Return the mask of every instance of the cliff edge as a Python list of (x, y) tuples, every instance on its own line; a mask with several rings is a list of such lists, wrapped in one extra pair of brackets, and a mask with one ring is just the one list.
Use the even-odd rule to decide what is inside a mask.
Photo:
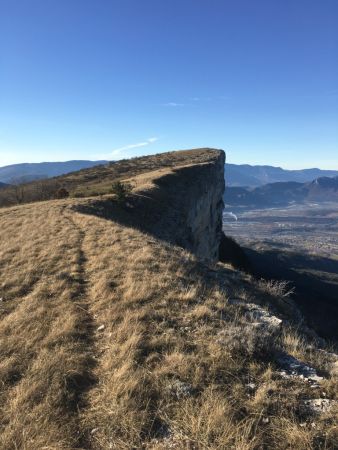
[[(122, 209), (112, 202), (110, 197), (90, 202), (80, 206), (79, 210), (117, 220), (126, 225), (137, 227), (175, 245), (182, 247), (203, 259), (218, 260), (222, 226), (223, 196), (225, 187), (224, 174), (225, 153), (221, 150), (207, 149), (165, 153), (148, 157), (151, 163), (150, 167), (155, 170), (146, 171), (146, 157), (140, 159), (145, 171), (130, 177), (119, 178), (120, 181), (130, 184), (133, 188), (126, 204)], [(117, 171), (120, 163), (116, 163), (113, 168)], [(137, 158), (132, 163), (137, 166)]]

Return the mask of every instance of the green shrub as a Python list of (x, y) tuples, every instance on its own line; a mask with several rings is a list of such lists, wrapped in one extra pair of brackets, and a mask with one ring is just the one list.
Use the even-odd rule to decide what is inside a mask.
[(116, 201), (121, 204), (125, 204), (127, 197), (130, 193), (132, 189), (132, 188), (131, 184), (127, 183), (123, 183), (119, 181), (112, 183), (112, 192), (115, 196)]

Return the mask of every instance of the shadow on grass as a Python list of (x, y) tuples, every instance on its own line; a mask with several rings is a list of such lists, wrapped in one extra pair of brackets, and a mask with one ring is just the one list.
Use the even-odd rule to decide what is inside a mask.
[[(196, 250), (202, 247), (201, 243), (208, 239), (207, 230), (209, 223), (205, 223), (206, 233), (199, 233), (198, 238), (192, 227), (192, 223), (196, 218), (188, 215), (198, 209), (196, 203), (204, 196), (208, 195), (208, 189), (215, 181), (215, 171), (213, 163), (180, 168), (153, 180), (153, 186), (146, 190), (129, 195), (123, 205), (118, 204), (113, 197), (96, 199), (84, 204), (80, 204), (74, 207), (79, 212), (100, 217), (128, 227), (134, 228), (152, 235), (171, 244), (177, 245), (198, 254)], [(210, 209), (204, 213), (209, 216), (212, 222), (214, 211)], [(222, 208), (222, 201), (216, 207)], [(209, 245), (206, 241), (205, 246)], [(198, 206), (202, 208), (203, 204)]]

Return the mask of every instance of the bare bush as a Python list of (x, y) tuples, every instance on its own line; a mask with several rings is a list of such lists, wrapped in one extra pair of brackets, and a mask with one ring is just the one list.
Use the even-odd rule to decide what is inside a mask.
[(289, 281), (281, 280), (266, 280), (260, 279), (259, 284), (265, 291), (271, 295), (282, 298), (286, 298), (291, 296), (295, 291), (295, 287), (290, 287), (290, 283)]

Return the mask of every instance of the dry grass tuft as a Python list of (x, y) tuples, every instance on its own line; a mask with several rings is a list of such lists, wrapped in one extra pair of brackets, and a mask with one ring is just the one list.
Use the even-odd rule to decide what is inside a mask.
[[(1, 239), (0, 326), (0, 404), (1, 420), (0, 448), (5, 450), (24, 449), (167, 449), (334, 449), (338, 446), (335, 410), (316, 422), (315, 427), (297, 411), (300, 399), (319, 396), (321, 391), (310, 389), (303, 381), (280, 378), (273, 353), (282, 349), (299, 358), (315, 360), (318, 352), (293, 325), (278, 337), (264, 335), (250, 326), (241, 309), (227, 300), (233, 298), (267, 305), (277, 294), (274, 288), (273, 296), (249, 278), (221, 264), (209, 268), (181, 249), (171, 246), (135, 229), (122, 226), (111, 220), (78, 213), (72, 207), (83, 200), (62, 200), (0, 210)], [(335, 398), (338, 384), (333, 376), (322, 385), (328, 398)], [(325, 357), (316, 360), (319, 369), (326, 370)]]

